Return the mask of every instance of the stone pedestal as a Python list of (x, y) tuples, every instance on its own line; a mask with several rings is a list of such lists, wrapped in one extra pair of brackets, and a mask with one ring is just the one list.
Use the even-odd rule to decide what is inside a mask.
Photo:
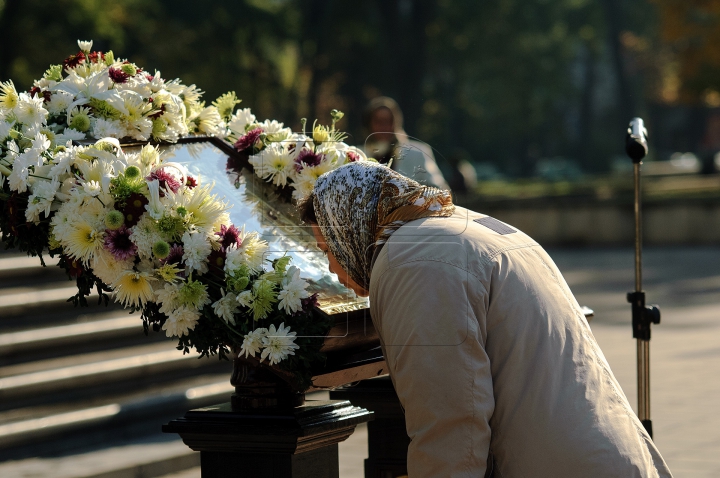
[(353, 432), (356, 425), (373, 419), (373, 412), (354, 406), (347, 400), (313, 401), (309, 400), (303, 405), (284, 411), (266, 410), (248, 413), (233, 411), (230, 403), (188, 411), (185, 416), (162, 426), (165, 433), (178, 433), (186, 444), (192, 449), (201, 452), (202, 478), (338, 478), (338, 443), (348, 438)]
[(393, 478), (407, 475), (407, 452), (410, 440), (406, 433), (404, 413), (389, 376), (360, 381), (356, 386), (330, 392), (330, 398), (348, 400), (357, 405), (372, 411), (374, 415), (374, 420), (368, 424), (368, 457), (365, 461), (365, 478)]

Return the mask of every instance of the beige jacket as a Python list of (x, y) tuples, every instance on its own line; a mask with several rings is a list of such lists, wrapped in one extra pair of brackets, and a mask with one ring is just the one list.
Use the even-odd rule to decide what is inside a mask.
[(413, 221), (396, 231), (377, 257), (371, 276), (370, 292), (372, 317), (381, 336), (392, 378), (406, 414), (407, 431), (412, 440), (408, 454), (409, 477), (483, 477), (489, 451), (494, 456), (496, 478), (671, 477), (671, 473), (627, 401), (568, 286), (548, 254), (527, 235), (490, 218), (487, 226), (474, 221), (486, 217), (459, 207), (451, 218), (429, 218)]

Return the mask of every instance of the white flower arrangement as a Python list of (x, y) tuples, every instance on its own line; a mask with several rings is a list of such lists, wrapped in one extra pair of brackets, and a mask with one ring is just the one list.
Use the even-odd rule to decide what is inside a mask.
[[(288, 256), (270, 261), (266, 258), (267, 244), (256, 232), (237, 228), (230, 223), (225, 202), (212, 193), (212, 186), (200, 184), (179, 164), (164, 161), (158, 148), (148, 144), (131, 154), (122, 150), (120, 139), (174, 141), (184, 135), (198, 133), (223, 137), (236, 129), (264, 128), (263, 139), (285, 152), (284, 140), (296, 137), (275, 120), (258, 123), (248, 109), (232, 113), (238, 101), (234, 93), (225, 94), (207, 107), (200, 101), (201, 91), (178, 80), (164, 81), (158, 72), (151, 76), (132, 63), (114, 59), (112, 52), (91, 52), (92, 42), (79, 42), (80, 51), (59, 65), (52, 66), (28, 93), (18, 92), (11, 81), (0, 83), (0, 210), (0, 230), (3, 242), (42, 257), (43, 249), (61, 256), (60, 264), (77, 280), (79, 290), (73, 302), (83, 304), (93, 287), (108, 301), (107, 292), (125, 307), (141, 311), (144, 325), (177, 338), (181, 349), (195, 348), (201, 355), (226, 354), (232, 349), (297, 373), (301, 382), (309, 384), (309, 366), (318, 357), (321, 340), (297, 335), (322, 337), (330, 325), (313, 315), (316, 300)], [(89, 147), (71, 142), (105, 135)], [(296, 176), (289, 170), (286, 181)]]
[(98, 139), (106, 137), (129, 138), (138, 141), (152, 140), (174, 142), (180, 137), (190, 134), (202, 134), (223, 137), (227, 131), (226, 121), (239, 101), (232, 92), (224, 95), (207, 107), (200, 99), (202, 92), (193, 85), (187, 86), (176, 80), (166, 81), (157, 70), (153, 74), (126, 60), (115, 58), (113, 52), (90, 51), (93, 41), (77, 41), (81, 51), (64, 59), (63, 64), (51, 65), (40, 80), (35, 81), (30, 93), (22, 93), (14, 112), (15, 120), (24, 125), (42, 123), (41, 131), (56, 145), (64, 145), (66, 140)]
[[(274, 120), (258, 122), (249, 109), (242, 109), (233, 114), (228, 123), (228, 139), (234, 142), (235, 149), (240, 153), (247, 156), (248, 161), (257, 176), (279, 188), (287, 188), (291, 190), (292, 198), (298, 200), (308, 195), (321, 175), (350, 162), (369, 160), (361, 149), (344, 144), (345, 134), (335, 129), (335, 125), (343, 116), (342, 112), (335, 110), (331, 111), (332, 121), (331, 126), (315, 125), (311, 134), (294, 133), (288, 128)], [(303, 131), (306, 122), (303, 118)]]

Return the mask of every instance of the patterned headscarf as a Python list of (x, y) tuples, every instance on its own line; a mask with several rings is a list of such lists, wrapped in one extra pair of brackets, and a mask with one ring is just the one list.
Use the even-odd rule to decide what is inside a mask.
[(368, 290), (373, 256), (377, 246), (384, 244), (392, 233), (407, 222), (430, 216), (448, 217), (452, 215), (455, 209), (450, 192), (422, 185), (405, 177), (385, 166), (370, 162), (361, 161), (347, 164), (320, 177), (314, 188), (314, 208), (318, 225), (330, 251), (355, 282)]

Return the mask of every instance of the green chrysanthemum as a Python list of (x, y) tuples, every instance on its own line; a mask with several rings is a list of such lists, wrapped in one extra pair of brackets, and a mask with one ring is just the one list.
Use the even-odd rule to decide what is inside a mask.
[(111, 230), (117, 230), (122, 226), (124, 222), (124, 218), (121, 212), (116, 210), (112, 210), (107, 213), (104, 220), (106, 227)]
[(272, 305), (277, 301), (277, 295), (275, 291), (275, 283), (271, 281), (262, 279), (257, 279), (253, 285), (253, 301), (251, 305), (253, 312), (253, 317), (255, 321), (265, 318), (272, 309)]
[(135, 76), (137, 73), (137, 69), (135, 65), (133, 64), (127, 63), (129, 64), (123, 64), (120, 68), (123, 72), (130, 76)]
[(180, 239), (185, 231), (185, 226), (182, 217), (163, 215), (157, 223), (158, 230), (167, 238), (171, 240), (176, 240)]
[(114, 62), (115, 61), (114, 56), (114, 54), (112, 50), (106, 52), (104, 61), (107, 66), (111, 66)]
[(206, 285), (200, 282), (189, 279), (186, 283), (181, 286), (178, 292), (178, 299), (181, 304), (191, 309), (199, 310), (210, 301)]
[(109, 119), (118, 119), (122, 118), (123, 114), (118, 110), (106, 102), (106, 101), (95, 98), (90, 98), (89, 104), (93, 107), (96, 115), (102, 118)]
[(238, 99), (235, 92), (233, 91), (224, 94), (217, 98), (212, 104), (217, 108), (219, 113), (222, 118), (227, 119), (232, 115), (234, 109), (237, 104), (241, 103), (241, 100)]
[(47, 79), (54, 81), (58, 81), (58, 82), (62, 80), (62, 65), (51, 65), (45, 72), (43, 76)]
[(140, 169), (136, 166), (130, 166), (128, 167), (127, 167), (124, 173), (127, 178), (133, 180), (138, 179), (141, 173)]
[(158, 241), (153, 244), (152, 251), (154, 256), (159, 259), (163, 259), (169, 256), (170, 250), (170, 246), (167, 242), (163, 241)]

